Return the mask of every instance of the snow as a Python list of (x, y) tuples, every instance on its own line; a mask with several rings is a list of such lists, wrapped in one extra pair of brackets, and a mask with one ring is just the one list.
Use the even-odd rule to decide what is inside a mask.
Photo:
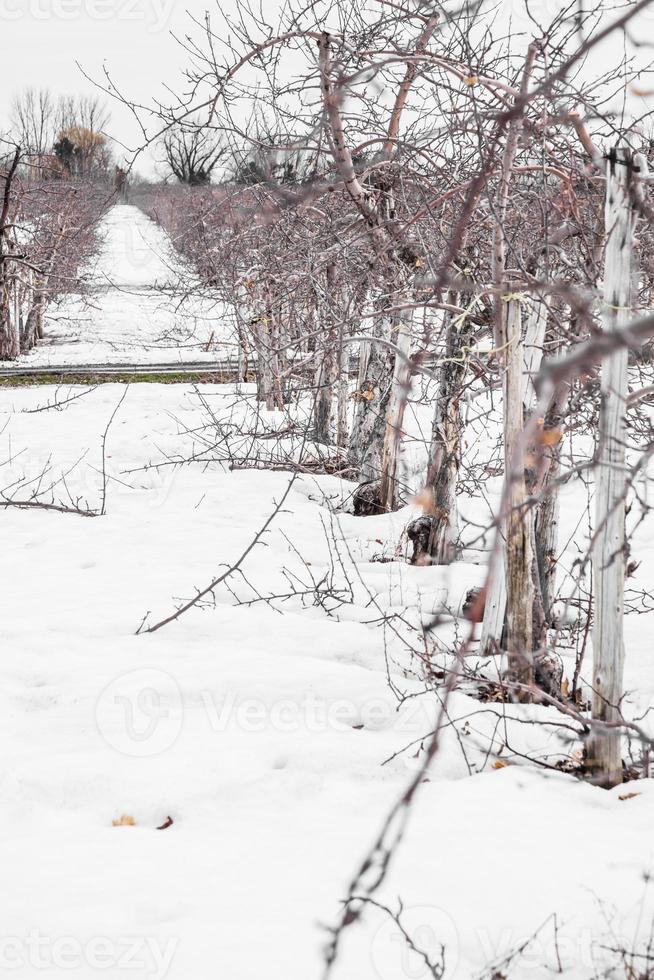
[[(228, 466), (257, 444), (275, 459), (297, 458), (298, 446), (290, 437), (267, 438), (284, 425), (282, 415), (256, 410), (253, 388), (245, 386), (109, 385), (92, 388), (3, 388), (0, 398), (0, 484), (5, 498), (87, 510), (104, 516), (10, 507), (3, 510), (2, 603), (0, 822), (3, 828), (0, 967), (16, 977), (55, 976), (254, 980), (266, 975), (292, 980), (321, 976), (323, 948), (357, 865), (421, 761), (421, 746), (438, 718), (438, 700), (425, 682), (419, 624), (442, 613), (433, 668), (450, 664), (449, 649), (467, 626), (457, 617), (468, 589), (484, 582), (488, 524), (498, 500), (500, 476), (487, 481), (485, 498), (460, 495), (464, 555), (448, 568), (414, 568), (405, 563), (405, 527), (417, 511), (411, 504), (393, 515), (357, 519), (348, 511), (352, 486), (333, 478)], [(650, 887), (654, 786), (646, 779), (607, 793), (547, 767), (581, 748), (567, 739), (561, 715), (544, 706), (481, 703), (463, 686), (450, 700), (439, 752), (412, 806), (408, 830), (376, 899), (396, 912), (401, 897), (404, 927), (435, 960), (444, 945), (447, 980), (468, 980), (496, 964), (500, 976), (590, 978), (616, 959), (607, 948), (647, 943), (654, 909)], [(103, 222), (104, 247), (89, 275), (96, 306), (73, 299), (49, 321), (47, 342), (23, 361), (36, 364), (214, 358), (202, 349), (210, 329), (221, 330), (219, 313), (178, 298), (179, 281), (189, 273), (163, 232), (134, 208), (115, 207)], [(334, 980), (418, 980), (429, 975), (424, 961), (407, 949), (394, 922), (380, 908), (370, 908), (344, 935)], [(647, 723), (654, 687), (647, 618), (631, 614), (626, 621), (626, 713)], [(566, 596), (587, 536), (587, 490), (580, 480), (562, 487), (560, 583)], [(165, 618), (239, 559), (282, 499), (283, 506), (238, 572), (214, 590), (213, 599), (154, 633), (136, 632)], [(483, 405), (465, 433), (468, 455), (481, 470), (493, 459), (495, 423)], [(646, 587), (654, 572), (652, 539), (644, 522), (632, 543), (637, 588)], [(405, 482), (418, 487), (425, 447), (415, 442), (401, 461)], [(412, 405), (411, 432), (417, 437), (429, 427), (428, 412)], [(507, 968), (501, 960), (532, 937), (518, 960)], [(575, 655), (562, 646), (565, 674), (572, 677)]]
[(100, 224), (101, 250), (83, 271), (86, 288), (83, 294), (72, 294), (57, 305), (49, 307), (45, 320), (45, 337), (37, 347), (19, 359), (19, 365), (33, 367), (94, 364), (212, 363), (216, 361), (218, 349), (222, 358), (232, 353), (229, 343), (231, 336), (228, 314), (223, 304), (208, 296), (200, 299), (188, 293), (194, 277), (166, 233), (135, 206), (118, 205), (111, 208)]
[[(420, 600), (427, 612), (446, 595), (453, 608), (484, 574), (481, 565), (460, 561), (446, 571), (371, 561), (376, 552), (393, 550), (412, 511), (376, 518), (356, 518), (338, 508), (350, 489), (335, 479), (299, 476), (265, 538), (253, 551), (230, 587), (244, 599), (289, 590), (287, 573), (319, 579), (330, 570), (328, 531), (336, 536), (352, 579), (353, 600), (330, 615), (297, 599), (239, 607), (227, 587), (216, 589), (215, 605), (195, 610), (155, 633), (135, 635), (145, 615), (155, 623), (241, 555), (289, 485), (289, 473), (229, 469), (215, 462), (182, 467), (150, 466), (196, 448), (209, 401), (216, 415), (233, 415), (238, 393), (232, 387), (170, 385), (130, 385), (106, 437), (106, 516), (97, 517), (10, 508), (3, 513), (3, 655), (0, 689), (4, 750), (0, 767), (3, 888), (1, 955), (16, 977), (62, 976), (75, 965), (80, 976), (123, 977), (132, 957), (134, 977), (251, 980), (269, 973), (290, 980), (320, 976), (325, 924), (333, 924), (354, 869), (419, 762), (402, 748), (432, 730), (436, 707), (430, 694), (399, 703), (389, 684), (409, 695), (423, 690), (418, 667), (399, 638), (373, 624), (379, 609), (401, 613)], [(447, 977), (469, 978), (541, 928), (516, 975), (545, 978), (558, 953), (567, 979), (593, 976), (594, 940), (607, 941), (611, 930), (630, 943), (648, 934), (654, 908), (643, 876), (651, 870), (654, 789), (648, 780), (609, 793), (527, 763), (493, 769), (501, 726), (516, 752), (561, 753), (563, 743), (549, 730), (502, 720), (502, 705), (482, 704), (459, 692), (449, 707), (453, 724), (413, 807), (409, 828), (378, 899), (394, 909), (401, 895), (411, 933), (433, 954), (445, 942)], [(49, 499), (99, 508), (102, 495), (102, 436), (125, 388), (107, 384), (54, 411), (32, 411), (70, 393), (49, 387), (2, 390), (2, 484), (24, 500), (48, 464)], [(406, 980), (428, 976), (423, 963), (404, 949), (395, 924), (377, 909), (345, 933), (336, 980)], [(627, 617), (628, 680), (649, 703), (654, 688), (643, 618)], [(509, 716), (553, 718), (549, 708), (510, 708)], [(644, 582), (654, 565), (643, 538)], [(112, 827), (123, 814), (134, 817), (135, 826)], [(632, 788), (639, 796), (622, 802), (618, 797)]]

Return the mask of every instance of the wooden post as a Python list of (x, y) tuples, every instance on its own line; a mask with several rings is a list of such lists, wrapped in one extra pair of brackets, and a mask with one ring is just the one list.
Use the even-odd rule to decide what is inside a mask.
[[(592, 719), (601, 722), (615, 722), (621, 718), (620, 703), (623, 692), (624, 645), (623, 636), (625, 557), (625, 504), (626, 482), (625, 449), (625, 419), (628, 390), (628, 350), (623, 347), (604, 360), (602, 371), (598, 466), (596, 484), (596, 537), (593, 555), (594, 603)], [(635, 218), (632, 192), (633, 162), (630, 150), (615, 147), (608, 156), (605, 216), (606, 244), (605, 257), (603, 331), (612, 331), (627, 324), (630, 313), (631, 291), (631, 259)], [(594, 731), (587, 743), (587, 764), (597, 783), (608, 788), (622, 782), (621, 731), (616, 729)]]
[[(511, 474), (513, 448), (523, 428), (523, 407), (531, 410), (536, 399), (534, 380), (540, 368), (547, 318), (547, 308), (540, 299), (532, 299), (523, 342), (521, 335), (521, 317), (520, 302), (510, 300), (507, 315), (507, 337), (506, 368), (504, 376), (505, 456), (505, 478), (512, 481), (509, 490), (509, 507), (519, 506), (527, 497), (523, 461), (516, 460), (522, 467), (522, 475)], [(490, 592), (486, 599), (480, 646), (482, 653), (490, 653), (500, 646), (507, 621), (507, 587), (509, 572), (507, 561), (506, 536), (510, 526), (508, 521), (496, 532), (503, 537), (497, 567), (492, 578)], [(532, 510), (521, 509), (516, 516), (522, 519), (528, 539), (521, 564), (533, 559), (534, 516)], [(524, 682), (531, 683), (532, 677), (527, 669)], [(531, 647), (534, 640), (532, 622), (531, 633)], [(531, 589), (531, 602), (533, 607), (533, 583)], [(528, 603), (529, 595), (520, 600)], [(512, 527), (520, 521), (512, 521)], [(521, 407), (518, 412), (518, 399)]]

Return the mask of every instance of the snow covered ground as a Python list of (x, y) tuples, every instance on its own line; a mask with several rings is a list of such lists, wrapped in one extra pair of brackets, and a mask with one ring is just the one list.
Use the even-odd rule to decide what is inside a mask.
[[(143, 621), (156, 624), (242, 554), (288, 488), (289, 473), (228, 469), (215, 462), (173, 468), (167, 461), (202, 451), (207, 402), (218, 417), (240, 411), (235, 388), (202, 386), (202, 398), (189, 386), (106, 385), (62, 404), (83, 389), (2, 389), (0, 476), (6, 495), (103, 510), (104, 516), (9, 508), (3, 512), (1, 709), (0, 824), (3, 828), (0, 968), (17, 977), (55, 976), (251, 980), (266, 976), (297, 980), (320, 977), (326, 926), (334, 923), (353, 871), (420, 760), (420, 740), (432, 730), (437, 707), (420, 678), (421, 668), (399, 617), (419, 605), (427, 615), (445, 602), (453, 612), (484, 573), (474, 554), (444, 570), (376, 560), (393, 555), (412, 510), (377, 518), (355, 518), (346, 511), (349, 487), (332, 478), (297, 477), (269, 530), (209, 606), (194, 609), (156, 633), (135, 633)], [(499, 968), (498, 976), (587, 980), (615, 956), (597, 948), (647, 940), (652, 922), (654, 788), (649, 780), (607, 792), (520, 760), (521, 751), (546, 759), (574, 750), (549, 729), (525, 725), (531, 717), (561, 721), (549, 708), (482, 703), (457, 692), (438, 757), (414, 804), (407, 834), (377, 899), (395, 910), (400, 896), (414, 942), (435, 956), (445, 945), (446, 978), (469, 979), (538, 932), (513, 968)], [(430, 975), (424, 962), (404, 945), (395, 922), (377, 908), (345, 933), (336, 980), (419, 980)], [(654, 693), (647, 617), (627, 617), (627, 685), (638, 690), (632, 712), (646, 711)], [(651, 582), (654, 557), (645, 524), (634, 547), (643, 583)], [(561, 539), (566, 543), (584, 508), (572, 490), (565, 498)], [(493, 768), (506, 740), (512, 765)], [(381, 616), (397, 613), (397, 631), (377, 625)], [(440, 631), (445, 641), (458, 627), (451, 617)], [(257, 598), (290, 593), (289, 598), (268, 603)], [(313, 604), (313, 581), (324, 605)], [(58, 400), (60, 408), (35, 411)]]
[[(133, 385), (129, 387), (0, 389), (0, 489), (4, 498), (54, 506), (2, 510), (2, 631), (0, 814), (4, 887), (0, 913), (0, 970), (16, 977), (55, 976), (254, 980), (264, 976), (301, 980), (321, 976), (323, 950), (353, 872), (418, 765), (438, 712), (438, 700), (426, 681), (419, 623), (443, 613), (430, 668), (447, 667), (450, 647), (466, 627), (458, 616), (468, 589), (484, 581), (484, 528), (492, 518), (502, 478), (486, 480), (486, 498), (460, 496), (466, 551), (450, 568), (410, 568), (403, 533), (416, 508), (378, 518), (354, 518), (349, 509), (351, 486), (336, 479), (257, 469), (232, 469), (219, 459), (259, 446), (280, 457), (299, 451), (291, 439), (270, 439), (286, 422), (274, 413), (255, 413), (252, 388)], [(439, 752), (412, 808), (408, 831), (376, 900), (394, 911), (403, 903), (402, 921), (416, 945), (437, 961), (444, 946), (446, 980), (492, 975), (540, 980), (556, 973), (575, 980), (605, 975), (617, 949), (646, 945), (654, 916), (651, 888), (654, 787), (645, 780), (606, 793), (547, 767), (579, 754), (579, 742), (567, 740), (555, 709), (479, 702), (465, 686), (452, 697)], [(72, 297), (49, 315), (46, 341), (20, 361), (29, 365), (211, 361), (229, 354), (229, 325), (223, 310), (179, 291), (189, 272), (164, 232), (135, 208), (114, 207), (103, 221), (104, 248), (88, 271), (89, 297)], [(383, 908), (371, 908), (345, 935), (334, 973), (335, 980), (420, 980), (432, 975)], [(654, 677), (646, 616), (627, 617), (627, 715), (646, 719), (654, 698)], [(560, 584), (566, 595), (588, 531), (586, 488), (576, 480), (562, 489)], [(163, 620), (240, 558), (281, 500), (280, 511), (242, 564), (204, 603), (153, 634), (137, 630)], [(493, 426), (483, 412), (466, 434), (467, 458), (481, 473), (492, 460)], [(652, 538), (645, 522), (633, 540), (634, 590), (646, 589), (654, 572)], [(419, 488), (419, 441), (404, 456), (404, 478)], [(415, 436), (430, 423), (420, 406), (409, 424)], [(575, 652), (562, 644), (565, 675), (572, 678)], [(532, 936), (520, 956), (501, 963)]]
[(230, 331), (224, 307), (208, 299), (199, 299), (186, 294), (192, 275), (165, 232), (135, 206), (119, 205), (112, 207), (101, 223), (102, 248), (83, 274), (89, 289), (82, 295), (72, 295), (48, 309), (45, 322), (45, 336), (35, 349), (20, 358), (19, 365), (41, 367), (55, 365), (214, 362), (219, 348), (221, 357), (229, 356)]

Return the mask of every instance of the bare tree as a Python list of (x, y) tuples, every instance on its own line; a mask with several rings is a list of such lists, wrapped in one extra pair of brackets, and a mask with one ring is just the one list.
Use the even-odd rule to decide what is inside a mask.
[(61, 176), (61, 168), (76, 176), (85, 176), (91, 173), (106, 170), (110, 157), (107, 138), (103, 133), (110, 120), (109, 112), (99, 96), (61, 96), (57, 99), (46, 89), (27, 88), (13, 97), (10, 118), (12, 138), (22, 146), (25, 176), (40, 179), (49, 176)]
[(21, 146), (15, 146), (13, 153), (0, 177), (2, 181), (2, 195), (0, 199), (0, 360), (14, 359), (18, 354), (20, 347), (19, 327), (15, 301), (16, 259), (15, 223), (13, 219), (12, 207), (18, 169), (21, 158)]
[(49, 90), (29, 87), (12, 98), (10, 113), (11, 130), (26, 155), (33, 155), (40, 159), (52, 151), (58, 120), (58, 110), (56, 102)]
[[(595, 291), (602, 264), (596, 146), (588, 127), (612, 129), (600, 89), (625, 80), (615, 65), (589, 87), (571, 75), (594, 46), (629, 23), (637, 6), (606, 27), (591, 14), (573, 22), (557, 16), (548, 30), (517, 46), (480, 27), (476, 11), (466, 8), (444, 20), (422, 5), (386, 4), (377, 20), (366, 4), (333, 5), (326, 19), (312, 8), (286, 10), (281, 26), (266, 24), (243, 8), (223, 42), (207, 27), (206, 44), (194, 47), (192, 97), (158, 110), (159, 139), (223, 132), (236, 158), (264, 159), (253, 178), (183, 196), (187, 214), (171, 205), (161, 212), (201, 274), (202, 285), (235, 305), (240, 349), (256, 373), (259, 397), (269, 410), (283, 411), (313, 392), (312, 435), (324, 446), (341, 449), (349, 407), (348, 464), (361, 485), (354, 493), (357, 514), (389, 512), (409, 497), (402, 470), (406, 413), (415, 401), (432, 409), (431, 437), (424, 438), (427, 459), (425, 515), (412, 529), (415, 558), (425, 564), (450, 562), (459, 548), (457, 496), (472, 483), (464, 442), (470, 400), (502, 392), (493, 472), (505, 478), (494, 529), (501, 528), (486, 596), (485, 636), (494, 654), (508, 655), (509, 671), (502, 677), (515, 699), (536, 697), (538, 686), (557, 695), (557, 685), (543, 682), (542, 664), (551, 652), (557, 501), (565, 426), (592, 426), (593, 392), (584, 392), (568, 405), (569, 390), (561, 386), (543, 403), (534, 383), (544, 351), (560, 351), (596, 330)], [(267, 137), (251, 120), (240, 126), (231, 107), (252, 101), (250, 69), (262, 72)], [(298, 67), (290, 83), (281, 67), (281, 55), (292, 50)], [(283, 168), (301, 155), (307, 168)], [(530, 418), (537, 403), (542, 416), (537, 423)], [(206, 78), (217, 79), (204, 99)], [(477, 494), (487, 477), (475, 475)]]
[(188, 119), (181, 123), (174, 124), (163, 136), (161, 142), (165, 162), (171, 173), (180, 183), (192, 186), (201, 186), (210, 183), (213, 174), (220, 161), (228, 155), (228, 149), (218, 136), (197, 120)]
[(79, 269), (83, 262), (97, 247), (96, 224), (108, 203), (108, 197), (93, 181), (36, 179), (32, 169), (21, 175), (21, 165), (24, 159), (21, 148), (9, 143), (11, 153), (0, 167), (0, 192), (2, 203), (0, 210), (0, 360), (11, 360), (32, 348), (43, 335), (44, 316), (48, 304), (57, 298), (80, 287)]

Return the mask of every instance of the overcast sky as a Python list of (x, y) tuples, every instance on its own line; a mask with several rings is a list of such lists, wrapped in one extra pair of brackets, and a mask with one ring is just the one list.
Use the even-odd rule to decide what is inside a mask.
[[(96, 0), (0, 0), (0, 130), (6, 126), (12, 94), (28, 86), (49, 88), (57, 94), (95, 91), (76, 66), (78, 61), (91, 76), (101, 79), (105, 62), (125, 94), (137, 101), (148, 102), (161, 90), (161, 82), (174, 84), (184, 63), (184, 54), (170, 33), (186, 34), (191, 24), (186, 9), (201, 17), (207, 4), (204, 0)], [(138, 141), (138, 131), (126, 110), (112, 102), (110, 134), (132, 145)], [(221, 4), (226, 10), (232, 6), (232, 0)]]
[[(206, 0), (49, 0), (0, 0), (0, 131), (7, 126), (11, 97), (15, 92), (28, 86), (49, 88), (56, 94), (93, 92), (93, 86), (84, 78), (76, 64), (78, 60), (91, 76), (102, 79), (104, 63), (128, 97), (146, 104), (159, 94), (165, 100), (166, 96), (161, 87), (164, 82), (176, 87), (186, 56), (171, 34), (183, 35), (193, 29), (187, 10), (201, 19), (208, 4), (211, 10), (215, 30), (219, 22), (219, 8), (231, 12), (236, 0), (221, 0), (207, 4)], [(138, 131), (128, 112), (113, 102), (110, 134), (132, 146), (139, 144)], [(530, 9), (540, 11), (546, 22), (563, 0), (531, 0)], [(597, 60), (599, 71), (605, 68), (603, 57), (619, 58), (623, 42), (617, 36)], [(516, 19), (514, 26), (528, 27), (520, 22), (520, 0), (504, 0), (504, 13)], [(641, 18), (639, 34), (651, 35), (654, 30), (654, 3), (648, 13)], [(155, 172), (152, 161), (141, 160), (137, 168), (149, 176)], [(263, 0), (267, 15), (274, 15), (280, 0)]]

